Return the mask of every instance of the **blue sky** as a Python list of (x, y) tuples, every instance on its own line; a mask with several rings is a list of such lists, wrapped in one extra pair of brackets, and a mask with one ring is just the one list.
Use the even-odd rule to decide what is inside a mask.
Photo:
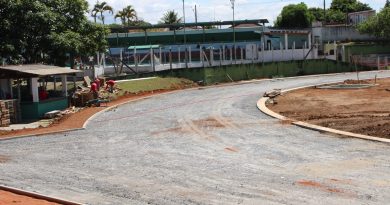
[[(323, 0), (235, 0), (236, 10), (236, 19), (254, 19), (265, 18), (269, 20), (272, 24), (280, 12), (283, 7), (289, 4), (294, 4), (302, 2), (306, 3), (310, 7), (323, 7)], [(154, 24), (158, 22), (165, 12), (173, 9), (179, 13), (179, 16), (182, 16), (182, 0), (104, 0), (114, 8), (115, 12), (128, 5), (133, 5), (137, 12), (139, 17)], [(185, 0), (186, 22), (194, 22), (194, 14), (193, 10), (195, 3), (198, 8), (198, 21), (228, 20), (232, 20), (232, 13), (230, 0)], [(367, 3), (374, 9), (378, 11), (382, 8), (386, 1), (387, 0), (359, 0), (362, 2)], [(107, 13), (106, 18), (106, 23), (113, 23), (114, 21), (113, 16)], [(88, 0), (91, 8), (96, 2), (96, 0)], [(327, 6), (329, 8), (331, 0), (326, 0)], [(116, 23), (120, 23), (119, 18)]]

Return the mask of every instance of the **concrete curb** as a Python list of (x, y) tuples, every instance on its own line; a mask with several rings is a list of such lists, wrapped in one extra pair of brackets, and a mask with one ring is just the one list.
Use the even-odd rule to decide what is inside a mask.
[(46, 132), (34, 134), (25, 135), (15, 136), (10, 137), (0, 138), (0, 141), (5, 141), (9, 140), (25, 138), (32, 137), (37, 137), (50, 134), (58, 134), (70, 132), (75, 131), (84, 130), (84, 128), (76, 128), (74, 129), (70, 129), (60, 130), (52, 132)]
[[(376, 137), (365, 135), (348, 132), (329, 128), (324, 127), (300, 121), (296, 121), (292, 119), (290, 119), (275, 112), (271, 110), (266, 107), (266, 103), (269, 98), (270, 97), (262, 97), (257, 103), (257, 108), (265, 114), (283, 121), (291, 121), (291, 124), (304, 128), (308, 129), (325, 133), (329, 133), (339, 135), (344, 137), (348, 137), (366, 140), (385, 143), (390, 143), (390, 139), (388, 139)], [(295, 88), (283, 91), (281, 92), (284, 93), (289, 92), (295, 90), (316, 86), (319, 86), (317, 85), (310, 85), (312, 86), (307, 86)], [(325, 83), (328, 84), (332, 84), (330, 83)], [(318, 85), (322, 85), (324, 84), (320, 84)]]
[(32, 192), (25, 191), (20, 189), (14, 188), (8, 186), (0, 185), (0, 190), (2, 190), (17, 194), (34, 198), (47, 201), (65, 205), (83, 205), (82, 203), (74, 202), (62, 199), (44, 195)]

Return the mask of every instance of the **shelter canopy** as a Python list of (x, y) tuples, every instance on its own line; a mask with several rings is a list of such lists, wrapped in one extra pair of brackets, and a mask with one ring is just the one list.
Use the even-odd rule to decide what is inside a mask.
[(54, 66), (39, 64), (35, 64), (33, 65), (28, 65), (6, 66), (0, 66), (0, 79), (15, 78), (22, 78), (41, 77), (55, 75), (73, 75), (77, 73), (82, 72), (81, 71), (70, 69), (70, 68)]

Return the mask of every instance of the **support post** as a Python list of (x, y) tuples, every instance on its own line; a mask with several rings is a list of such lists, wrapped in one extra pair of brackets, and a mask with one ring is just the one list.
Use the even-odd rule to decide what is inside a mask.
[(74, 74), (73, 79), (73, 83), (74, 89), (73, 89), (75, 93), (77, 89), (76, 86), (76, 77)]
[(138, 74), (138, 61), (137, 50), (138, 49), (134, 48), (134, 59), (136, 71)]
[(222, 50), (223, 49), (219, 48), (219, 54), (220, 66), (222, 66)]
[(54, 92), (55, 91), (57, 90), (56, 83), (56, 76), (53, 76)]
[(62, 85), (62, 92), (64, 97), (68, 97), (68, 93), (67, 90), (68, 92), (67, 80), (67, 76), (65, 75), (61, 75)]
[(39, 97), (38, 86), (39, 88), (38, 82), (38, 78), (32, 78), (30, 79), (31, 83), (30, 82), (31, 86), (31, 91), (33, 99), (33, 102), (39, 102)]
[(289, 34), (285, 33), (285, 46), (284, 44), (285, 50), (288, 50), (288, 35)]
[[(188, 49), (189, 53), (189, 63), (191, 66), (192, 60), (192, 52), (191, 47), (190, 45)], [(190, 66), (189, 65), (189, 67), (190, 67)]]
[(181, 64), (181, 50), (179, 46), (178, 51), (178, 62), (181, 69), (180, 62)]
[(233, 64), (233, 48), (231, 48), (229, 49), (230, 53), (230, 63)]
[(377, 67), (379, 71), (380, 69), (380, 57), (378, 55), (377, 60)]
[(243, 48), (241, 46), (240, 50), (241, 64), (243, 63)]
[(214, 49), (215, 48), (211, 47), (210, 52), (210, 65), (213, 66), (214, 64)]
[(12, 100), (14, 98), (13, 89), (13, 79), (9, 79), (9, 89)]
[(169, 58), (170, 70), (172, 70), (172, 49), (170, 46), (169, 51)]
[(160, 46), (159, 51), (159, 64), (162, 64), (162, 49)]
[(312, 45), (311, 34), (309, 31), (308, 38), (308, 48), (310, 49)]

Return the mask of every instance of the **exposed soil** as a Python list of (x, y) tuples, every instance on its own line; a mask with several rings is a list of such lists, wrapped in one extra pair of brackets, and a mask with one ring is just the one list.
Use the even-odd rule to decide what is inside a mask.
[(15, 194), (11, 192), (3, 191), (5, 190), (0, 190), (0, 205), (58, 205), (57, 203), (49, 202), (45, 200), (41, 200), (39, 199), (33, 198), (26, 196)]
[(68, 115), (64, 117), (60, 120), (45, 128), (27, 129), (11, 131), (0, 131), (0, 138), (5, 138), (17, 136), (28, 135), (38, 135), (42, 134), (55, 132), (72, 129), (82, 128), (85, 122), (92, 116), (98, 112), (108, 107), (117, 105), (131, 100), (140, 99), (140, 98), (158, 94), (163, 93), (170, 91), (171, 90), (159, 90), (157, 91), (149, 92), (133, 94), (128, 94), (124, 96), (120, 96), (120, 97), (106, 104), (103, 103), (101, 107), (89, 107), (82, 110), (76, 113)]
[[(358, 89), (324, 89), (310, 88), (302, 89), (290, 92), (276, 98), (277, 104), (266, 105), (272, 110), (291, 119), (302, 121), (321, 126), (356, 133), (386, 138), (390, 138), (390, 79), (381, 79), (376, 81), (378, 85), (370, 88)], [(357, 81), (347, 80), (348, 84), (355, 84)], [(374, 79), (362, 83), (374, 83)]]

